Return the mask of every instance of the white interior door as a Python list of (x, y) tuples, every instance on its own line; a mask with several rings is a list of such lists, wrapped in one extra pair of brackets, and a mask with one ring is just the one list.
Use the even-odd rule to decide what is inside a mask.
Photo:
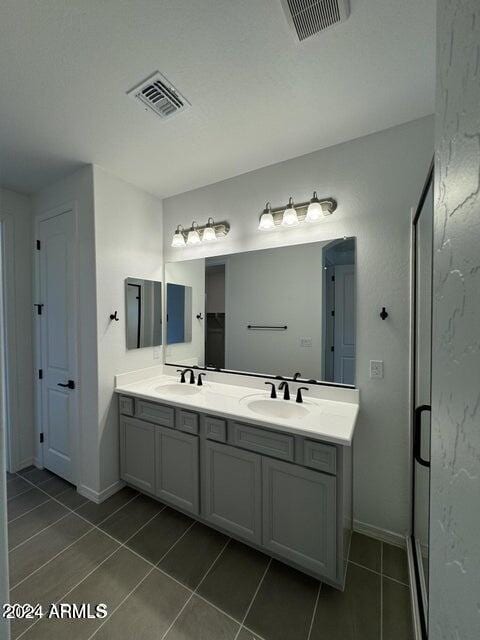
[(355, 269), (354, 265), (335, 266), (335, 318), (334, 341), (334, 382), (353, 385), (355, 381)]
[(71, 482), (75, 480), (73, 455), (75, 451), (74, 441), (78, 433), (78, 394), (77, 331), (76, 322), (77, 316), (76, 229), (75, 211), (67, 210), (58, 215), (40, 221), (38, 226), (40, 243), (39, 260), (39, 301), (42, 313), (38, 316), (41, 325), (40, 334), (40, 344), (42, 377), (41, 382), (41, 419), (43, 435), (43, 463), (46, 468)]

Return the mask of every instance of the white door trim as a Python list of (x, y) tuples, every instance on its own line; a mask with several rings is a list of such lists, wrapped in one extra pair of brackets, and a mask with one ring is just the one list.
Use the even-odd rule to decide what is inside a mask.
[[(40, 254), (36, 247), (36, 241), (39, 236), (40, 224), (41, 222), (58, 216), (71, 210), (74, 218), (75, 247), (73, 259), (75, 272), (78, 277), (79, 269), (78, 206), (76, 201), (69, 201), (35, 216), (34, 233), (34, 257), (33, 261), (34, 269), (34, 302), (42, 302), (37, 299), (40, 294)], [(43, 455), (43, 446), (40, 442), (40, 435), (43, 431), (42, 424), (42, 391), (41, 382), (38, 378), (38, 370), (42, 367), (43, 353), (42, 355), (41, 324), (36, 320), (41, 318), (35, 312), (34, 319), (34, 351), (35, 381), (35, 432), (36, 438), (35, 459), (38, 466), (43, 467), (44, 460)], [(75, 415), (77, 428), (73, 431), (73, 446), (71, 454), (72, 460), (72, 482), (78, 487), (80, 483), (80, 462), (81, 440), (80, 410), (82, 389), (80, 384), (81, 370), (79, 325), (77, 315), (75, 321), (75, 350), (77, 370), (74, 375), (77, 386), (76, 390), (77, 400), (74, 404), (76, 416)], [(74, 295), (77, 312), (79, 308), (79, 290), (77, 277), (74, 284), (75, 288)]]

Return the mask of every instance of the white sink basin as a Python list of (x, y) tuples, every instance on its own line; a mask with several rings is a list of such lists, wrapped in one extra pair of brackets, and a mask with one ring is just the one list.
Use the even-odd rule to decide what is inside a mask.
[(197, 394), (201, 391), (202, 387), (191, 385), (187, 383), (170, 383), (172, 384), (167, 384), (156, 387), (155, 391), (171, 393), (176, 395), (185, 396), (192, 396)]
[(309, 409), (303, 404), (297, 403), (294, 401), (286, 401), (279, 399), (269, 399), (252, 396), (241, 399), (241, 403), (247, 406), (252, 412), (265, 417), (275, 418), (296, 419), (302, 418), (306, 416), (310, 413)]

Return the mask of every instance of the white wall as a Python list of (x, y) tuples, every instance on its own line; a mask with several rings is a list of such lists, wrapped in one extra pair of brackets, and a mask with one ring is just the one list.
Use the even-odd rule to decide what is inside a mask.
[[(355, 518), (372, 526), (404, 534), (409, 526), (409, 410), (408, 406), (409, 374), (409, 250), (410, 208), (416, 204), (433, 154), (433, 117), (427, 117), (397, 127), (268, 167), (164, 200), (164, 260), (180, 260), (290, 244), (297, 244), (346, 236), (357, 236), (357, 379), (361, 394), (361, 409), (355, 441)], [(338, 211), (313, 227), (302, 226), (289, 231), (257, 232), (258, 217), (268, 199), (276, 206), (287, 202), (290, 195), (297, 201), (308, 199), (315, 188), (321, 196), (334, 196), (338, 201)], [(225, 219), (231, 223), (231, 234), (217, 244), (175, 250), (169, 246), (176, 225), (191, 223), (184, 212), (196, 211), (197, 222), (202, 223), (211, 215), (218, 221)], [(385, 379), (369, 380), (369, 359), (382, 359), (385, 363)], [(389, 317), (385, 322), (378, 317), (382, 306), (388, 307)]]
[(14, 441), (15, 458), (10, 461), (10, 471), (16, 471), (34, 463), (33, 390), (32, 326), (33, 310), (32, 285), (32, 258), (33, 250), (31, 205), (28, 197), (0, 188), (0, 220), (4, 223), (5, 259), (7, 269), (5, 299), (7, 315), (7, 356), (9, 363), (9, 378), (10, 414), (12, 422), (11, 435)]
[(98, 387), (96, 289), (94, 207), (93, 190), (93, 167), (88, 165), (71, 175), (33, 195), (33, 207), (35, 215), (42, 214), (66, 203), (76, 203), (78, 215), (79, 255), (79, 308), (80, 312), (79, 323), (79, 383), (76, 391), (79, 395), (80, 419), (80, 469), (79, 488), (87, 492), (96, 491), (99, 486), (100, 473), (97, 453), (98, 449)]
[[(203, 366), (205, 355), (205, 339), (204, 335), (205, 319), (205, 259), (193, 261), (170, 263), (165, 265), (165, 283), (181, 284), (192, 287), (192, 340), (188, 342), (169, 345), (165, 346), (165, 361), (174, 364), (181, 364), (186, 366), (197, 365)], [(201, 313), (204, 319), (199, 321), (196, 316)], [(163, 335), (166, 336), (166, 324)]]
[[(96, 268), (98, 354), (98, 403), (99, 429), (100, 493), (106, 493), (118, 483), (119, 473), (118, 407), (113, 392), (115, 375), (161, 363), (161, 359), (154, 361), (154, 347), (126, 350), (125, 278), (130, 277), (161, 281), (163, 273), (162, 202), (156, 198), (106, 172), (98, 166), (94, 167), (95, 241)], [(111, 321), (109, 315), (118, 309), (119, 322)], [(163, 353), (160, 346), (155, 352), (160, 358)]]
[(432, 390), (431, 510), (430, 600), (429, 611), (431, 640), (477, 640), (480, 636), (480, 306), (480, 74), (479, 68), (480, 40), (480, 5), (478, 0), (439, 0), (437, 31), (437, 78), (434, 287), (434, 338)]
[[(322, 367), (322, 315), (323, 297), (322, 244), (314, 243), (275, 249), (234, 254), (228, 258), (226, 274), (226, 339), (225, 368), (230, 369), (273, 374), (301, 372), (303, 377), (320, 379)], [(247, 330), (247, 324), (288, 325), (288, 331)], [(300, 337), (312, 338), (312, 347), (300, 347)]]

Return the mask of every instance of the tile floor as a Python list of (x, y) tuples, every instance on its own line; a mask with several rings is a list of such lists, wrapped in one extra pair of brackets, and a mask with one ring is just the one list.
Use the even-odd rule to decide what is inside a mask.
[(30, 468), (8, 477), (8, 495), (11, 602), (48, 604), (57, 602), (107, 604), (109, 613), (105, 619), (59, 620), (52, 619), (18, 620), (12, 624), (12, 637), (33, 640), (230, 640), (412, 640), (406, 555), (403, 550), (357, 534), (353, 538), (345, 593), (341, 593), (197, 522), (184, 515), (127, 487), (98, 506), (78, 494), (72, 486), (47, 471)]

